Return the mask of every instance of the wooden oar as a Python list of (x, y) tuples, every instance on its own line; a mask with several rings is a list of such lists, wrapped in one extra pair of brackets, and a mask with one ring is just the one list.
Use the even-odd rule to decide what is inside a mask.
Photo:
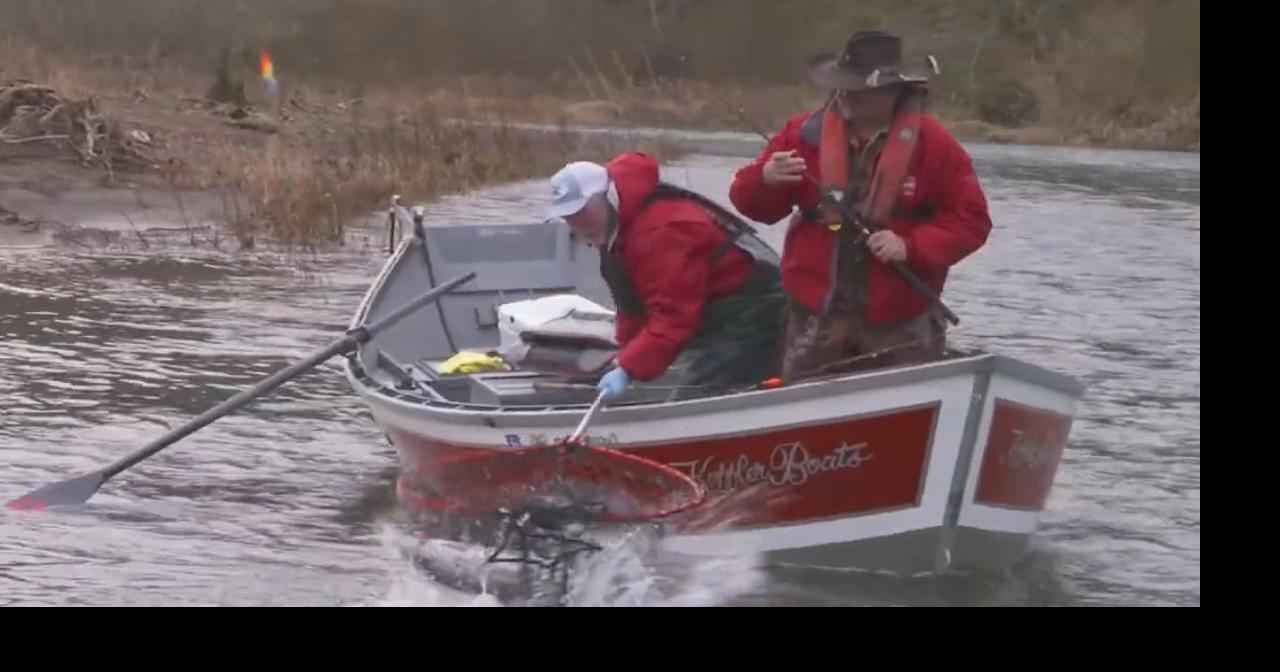
[(83, 505), (110, 479), (199, 429), (265, 395), (334, 356), (351, 352), (380, 332), (425, 305), (476, 277), (472, 272), (445, 282), (378, 321), (351, 329), (343, 336), (301, 361), (273, 374), (250, 389), (241, 392), (135, 452), (100, 470), (74, 478), (44, 486), (7, 504), (9, 509), (41, 510), (53, 507), (71, 507)]

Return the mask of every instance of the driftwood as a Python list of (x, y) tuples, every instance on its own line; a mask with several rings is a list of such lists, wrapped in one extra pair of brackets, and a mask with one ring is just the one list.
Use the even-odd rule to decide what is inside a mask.
[(151, 137), (139, 129), (126, 130), (115, 120), (98, 109), (95, 99), (77, 100), (63, 99), (53, 88), (24, 81), (0, 82), (0, 156), (14, 146), (25, 146), (25, 155), (73, 156), (86, 165), (99, 165), (112, 173), (115, 166), (151, 167), (158, 162), (151, 155)]

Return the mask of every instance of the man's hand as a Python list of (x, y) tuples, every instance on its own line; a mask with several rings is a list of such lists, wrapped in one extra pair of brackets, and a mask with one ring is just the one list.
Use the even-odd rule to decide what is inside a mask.
[(907, 250), (905, 241), (897, 234), (887, 229), (873, 233), (867, 240), (868, 249), (882, 262), (889, 263), (907, 260)]
[(605, 400), (608, 401), (622, 395), (630, 385), (630, 377), (624, 369), (620, 367), (616, 367), (601, 378), (597, 386), (598, 390), (604, 393)]
[(773, 186), (780, 184), (800, 182), (805, 172), (806, 166), (804, 159), (795, 155), (794, 151), (774, 152), (762, 170), (763, 180), (766, 185)]

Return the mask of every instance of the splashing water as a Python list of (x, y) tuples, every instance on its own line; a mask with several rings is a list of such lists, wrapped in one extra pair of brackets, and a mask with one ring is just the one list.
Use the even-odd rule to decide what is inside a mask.
[[(713, 606), (731, 603), (734, 599), (761, 591), (768, 580), (758, 557), (694, 558), (666, 553), (657, 539), (646, 527), (636, 527), (607, 538), (594, 538), (604, 549), (582, 558), (571, 574), (571, 589), (564, 606), (578, 607), (677, 606)], [(439, 551), (444, 547), (432, 541), (424, 541), (390, 524), (384, 524), (380, 534), (383, 553), (393, 559), (385, 593), (364, 605), (385, 607), (420, 606), (507, 606), (489, 589), (480, 594), (459, 590), (436, 581), (416, 565), (414, 558), (423, 551)], [(493, 566), (483, 564), (487, 550), (477, 546), (463, 547), (449, 544), (458, 555), (456, 565), (464, 566), (484, 585)]]
[(609, 543), (603, 543), (605, 549), (589, 557), (576, 569), (568, 606), (714, 606), (732, 603), (734, 599), (761, 592), (768, 583), (761, 556), (748, 554), (708, 558), (677, 555), (664, 550), (656, 538), (640, 527)]

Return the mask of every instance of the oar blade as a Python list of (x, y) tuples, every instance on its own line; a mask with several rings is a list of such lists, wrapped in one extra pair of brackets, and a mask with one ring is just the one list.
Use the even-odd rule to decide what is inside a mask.
[(44, 486), (8, 503), (5, 507), (12, 510), (44, 510), (53, 508), (74, 507), (83, 506), (93, 496), (106, 480), (105, 474), (100, 471), (83, 475), (75, 478)]

